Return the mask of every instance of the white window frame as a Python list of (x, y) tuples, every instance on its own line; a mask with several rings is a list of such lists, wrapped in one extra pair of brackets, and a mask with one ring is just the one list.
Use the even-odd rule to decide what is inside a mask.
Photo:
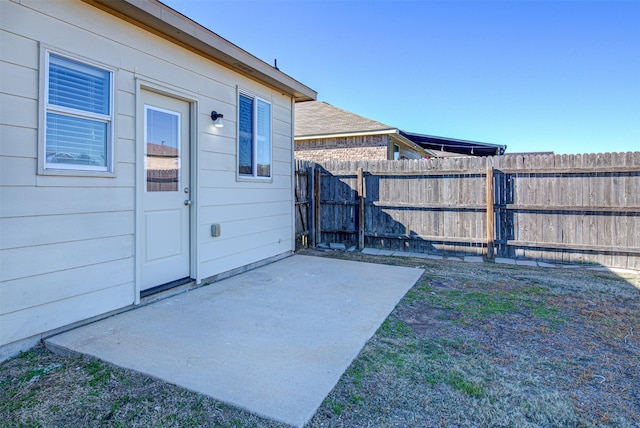
[[(40, 85), (39, 122), (38, 173), (44, 175), (98, 176), (109, 177), (115, 177), (114, 119), (115, 69), (95, 61), (59, 49), (41, 45), (40, 54)], [(46, 151), (47, 145), (47, 116), (48, 112), (105, 123), (107, 128), (106, 145), (106, 166), (99, 166), (75, 164), (47, 163)], [(49, 103), (49, 66), (51, 54), (94, 68), (108, 72), (109, 76), (109, 114), (106, 115)]]
[[(273, 103), (270, 101), (249, 91), (239, 88), (237, 95), (237, 137), (236, 151), (237, 155), (236, 170), (236, 176), (238, 181), (252, 181), (273, 182)], [(252, 130), (252, 157), (251, 174), (240, 174), (240, 167), (240, 99), (241, 95), (250, 98), (254, 101), (252, 115), (254, 128)], [(270, 131), (269, 138), (269, 176), (259, 176), (257, 171), (258, 159), (258, 102), (260, 101), (269, 105), (269, 127)]]

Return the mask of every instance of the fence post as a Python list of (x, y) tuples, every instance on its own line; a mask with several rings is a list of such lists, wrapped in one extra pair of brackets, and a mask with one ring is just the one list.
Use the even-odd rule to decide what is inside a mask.
[(358, 230), (358, 249), (360, 250), (364, 249), (365, 241), (365, 195), (364, 178), (362, 166), (357, 169), (357, 185), (358, 207)]
[(487, 232), (487, 258), (492, 259), (495, 257), (494, 252), (495, 230), (494, 201), (494, 191), (493, 168), (489, 165), (486, 170), (486, 198)]
[(314, 235), (316, 244), (321, 241), (321, 203), (320, 199), (321, 195), (321, 171), (319, 167), (314, 170), (314, 208), (313, 206), (314, 214)]
[(314, 174), (315, 164), (311, 164), (314, 166), (309, 166), (306, 168), (307, 172), (306, 178), (307, 182), (307, 228), (309, 244), (310, 248), (315, 248), (316, 244), (315, 235), (314, 205)]

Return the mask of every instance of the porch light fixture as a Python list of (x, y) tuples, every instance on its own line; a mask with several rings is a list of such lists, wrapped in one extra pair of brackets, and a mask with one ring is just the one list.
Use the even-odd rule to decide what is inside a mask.
[(215, 127), (220, 128), (224, 127), (224, 124), (222, 120), (223, 116), (224, 115), (216, 112), (217, 111), (212, 111), (211, 114), (211, 119), (212, 119), (214, 123), (213, 123)]

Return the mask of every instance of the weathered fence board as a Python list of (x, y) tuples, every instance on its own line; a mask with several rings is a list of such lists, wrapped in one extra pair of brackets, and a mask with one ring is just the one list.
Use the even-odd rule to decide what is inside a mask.
[[(321, 164), (297, 162), (297, 234), (315, 235), (317, 243), (339, 242), (352, 246), (363, 246), (441, 254), (482, 254), (570, 262), (591, 262), (611, 266), (640, 268), (640, 152), (628, 153), (569, 155), (509, 155), (500, 157), (433, 159), (402, 161), (329, 162)], [(320, 186), (314, 188), (313, 170)]]
[(295, 228), (296, 233), (295, 237), (296, 241), (296, 248), (308, 246), (309, 234), (310, 202), (308, 180), (308, 169), (297, 166), (295, 173)]

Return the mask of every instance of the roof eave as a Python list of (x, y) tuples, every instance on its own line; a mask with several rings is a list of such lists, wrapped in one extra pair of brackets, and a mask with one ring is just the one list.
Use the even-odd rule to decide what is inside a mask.
[(432, 157), (435, 157), (435, 155), (432, 151), (417, 144), (412, 141), (403, 135), (402, 135), (399, 130), (391, 137), (407, 145), (417, 151)]
[(390, 129), (363, 131), (348, 132), (342, 133), (317, 134), (303, 135), (296, 135), (294, 140), (307, 140), (316, 139), (335, 138), (339, 138), (359, 136), (382, 135), (397, 134), (398, 130), (395, 128), (390, 128)]
[(195, 51), (247, 76), (259, 81), (292, 96), (296, 102), (314, 100), (318, 97), (315, 91), (261, 60), (185, 16), (156, 0), (82, 0), (131, 22), (140, 24), (153, 32)]

